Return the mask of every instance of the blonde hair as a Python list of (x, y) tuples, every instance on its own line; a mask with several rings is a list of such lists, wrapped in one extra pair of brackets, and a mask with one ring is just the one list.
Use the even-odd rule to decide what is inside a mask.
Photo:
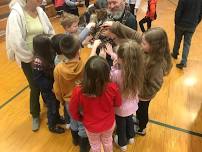
[(150, 57), (150, 59), (147, 64), (147, 67), (150, 67), (150, 65), (155, 64), (160, 64), (166, 61), (166, 67), (164, 75), (167, 75), (170, 71), (172, 67), (172, 63), (171, 59), (170, 52), (169, 44), (167, 34), (163, 28), (157, 27), (156, 28), (152, 28), (145, 32), (144, 35), (145, 40), (149, 43), (150, 47), (150, 52), (152, 53), (149, 53)]
[(144, 67), (143, 52), (142, 48), (136, 41), (132, 40), (126, 40), (122, 43), (121, 43), (117, 50), (118, 58), (122, 59), (122, 67), (123, 85), (122, 92), (123, 96), (128, 97), (134, 97), (137, 95), (138, 91), (140, 91), (142, 87), (144, 75)]
[(73, 23), (78, 22), (79, 22), (79, 17), (75, 15), (67, 13), (64, 12), (60, 20), (60, 24), (64, 27), (62, 28), (70, 27)]

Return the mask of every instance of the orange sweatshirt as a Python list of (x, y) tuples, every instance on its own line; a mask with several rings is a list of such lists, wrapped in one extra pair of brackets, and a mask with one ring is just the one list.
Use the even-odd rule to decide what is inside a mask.
[(70, 101), (70, 99), (72, 92), (73, 88), (79, 83), (81, 82), (83, 76), (84, 68), (86, 62), (88, 58), (84, 57), (86, 58), (81, 58), (78, 60), (63, 61), (56, 66), (54, 70), (54, 83), (53, 88), (57, 99), (63, 104)]

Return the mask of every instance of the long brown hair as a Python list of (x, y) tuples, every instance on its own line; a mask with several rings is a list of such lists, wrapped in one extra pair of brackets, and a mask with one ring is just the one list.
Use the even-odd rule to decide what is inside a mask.
[(171, 59), (170, 52), (169, 44), (167, 35), (164, 29), (163, 29), (159, 27), (155, 27), (157, 28), (152, 28), (145, 32), (143, 36), (145, 38), (146, 42), (148, 42), (150, 46), (150, 51), (149, 56), (150, 54), (150, 59), (147, 65), (147, 67), (148, 67), (153, 64), (162, 64), (165, 60), (167, 64), (164, 71), (164, 75), (167, 75), (170, 71), (172, 67), (172, 63)]
[(103, 92), (104, 89), (107, 82), (109, 82), (109, 78), (110, 68), (107, 62), (104, 58), (97, 56), (92, 56), (87, 62), (85, 66), (84, 76), (82, 86), (82, 92), (87, 95), (94, 96), (100, 96)]
[(144, 75), (144, 70), (143, 53), (142, 48), (136, 41), (132, 40), (126, 40), (128, 41), (124, 41), (119, 47), (117, 51), (118, 57), (118, 58), (122, 59), (122, 66), (123, 84), (122, 93), (124, 96), (128, 96), (132, 97), (136, 96), (139, 90), (141, 89), (143, 81)]

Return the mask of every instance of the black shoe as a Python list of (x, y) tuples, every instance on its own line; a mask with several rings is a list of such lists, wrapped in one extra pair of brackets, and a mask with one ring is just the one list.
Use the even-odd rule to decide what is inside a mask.
[(186, 67), (186, 64), (180, 63), (175, 65), (177, 66), (176, 67), (180, 69), (184, 69), (182, 68)]
[(65, 132), (65, 129), (59, 126), (55, 126), (53, 127), (49, 127), (49, 131), (51, 132), (60, 134)]
[(75, 146), (79, 145), (80, 137), (78, 134), (78, 131), (75, 131), (71, 130), (72, 140), (73, 138), (73, 143)]
[(66, 124), (66, 121), (64, 117), (61, 116), (58, 118), (56, 123), (59, 124)]
[(179, 58), (178, 57), (178, 53), (176, 56), (174, 53), (171, 53), (171, 56), (175, 59)]
[(89, 152), (90, 150), (90, 146), (88, 138), (80, 138), (80, 152)]

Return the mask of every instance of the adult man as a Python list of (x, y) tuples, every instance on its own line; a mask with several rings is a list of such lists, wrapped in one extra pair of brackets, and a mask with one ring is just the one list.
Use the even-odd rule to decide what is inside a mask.
[(177, 68), (182, 69), (187, 66), (187, 59), (191, 42), (191, 40), (197, 26), (201, 20), (202, 16), (202, 0), (179, 0), (178, 5), (175, 12), (175, 40), (174, 44), (173, 51), (171, 54), (174, 59), (177, 59), (179, 52), (180, 45), (183, 35), (184, 37), (184, 41), (183, 48), (182, 59), (180, 63), (176, 65)]
[(114, 21), (118, 21), (127, 26), (133, 29), (137, 30), (137, 27), (136, 18), (125, 5), (125, 1), (123, 0), (107, 0), (108, 4), (108, 11), (110, 15), (110, 18), (114, 20)]

